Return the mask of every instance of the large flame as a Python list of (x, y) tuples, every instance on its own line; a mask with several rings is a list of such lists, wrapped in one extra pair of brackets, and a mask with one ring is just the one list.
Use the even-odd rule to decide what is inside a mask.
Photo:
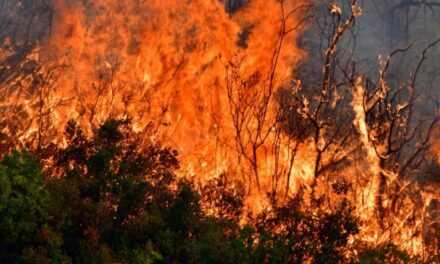
[[(269, 122), (263, 122), (261, 130), (271, 134), (257, 151), (256, 157), (261, 160), (256, 171), (251, 170), (252, 162), (244, 160), (236, 150), (236, 135), (231, 107), (232, 95), (228, 93), (228, 75), (233, 67), (235, 79), (241, 88), (234, 88), (233, 92), (244, 93), (248, 99), (264, 103), (267, 87), (271, 86), (273, 95), (278, 87), (290, 77), (298, 61), (306, 56), (296, 45), (296, 40), (301, 32), (303, 1), (286, 1), (282, 4), (278, 1), (252, 0), (243, 8), (231, 15), (226, 12), (221, 2), (217, 0), (121, 2), (113, 0), (87, 1), (83, 2), (59, 0), (55, 2), (56, 20), (51, 39), (37, 52), (44, 65), (57, 65), (63, 69), (57, 79), (56, 84), (48, 93), (46, 105), (58, 105), (52, 116), (52, 123), (61, 130), (68, 119), (80, 120), (84, 124), (97, 124), (109, 117), (130, 117), (139, 131), (149, 130), (150, 140), (170, 143), (180, 151), (184, 175), (197, 175), (198, 181), (227, 171), (232, 174), (258, 174), (266, 187), (275, 165), (270, 148), (274, 141)], [(267, 105), (267, 120), (273, 119), (275, 99), (271, 98)], [(255, 130), (258, 125), (251, 115), (246, 125), (248, 129)], [(252, 152), (251, 148), (247, 142), (242, 152)], [(245, 142), (253, 137), (252, 133), (242, 137)], [(254, 84), (243, 88), (245, 81)], [(246, 103), (240, 96), (240, 107)]]
[[(308, 0), (253, 0), (237, 11), (228, 14), (220, 0), (151, 0), (147, 1), (91, 0), (80, 1), (54, 0), (56, 14), (50, 38), (27, 56), (41, 65), (37, 73), (26, 79), (15, 81), (11, 86), (29, 87), (24, 91), (20, 89), (7, 92), (5, 101), (0, 101), (1, 109), (11, 109), (20, 104), (26, 107), (18, 113), (27, 112), (29, 124), (20, 124), (27, 129), (24, 134), (16, 134), (19, 139), (35, 137), (40, 141), (63, 144), (62, 132), (68, 120), (75, 119), (86, 129), (90, 130), (109, 117), (131, 117), (136, 130), (150, 136), (144, 140), (169, 144), (179, 150), (182, 168), (181, 175), (190, 176), (201, 182), (224, 173), (245, 184), (250, 191), (248, 206), (257, 211), (265, 207), (264, 194), (286, 187), (292, 193), (303, 184), (313, 181), (315, 168), (314, 159), (316, 143), (307, 138), (300, 144), (279, 131), (273, 121), (277, 119), (277, 93), (281, 86), (289, 86), (296, 65), (307, 56), (296, 44), (304, 28), (304, 14)], [(378, 155), (371, 143), (364, 108), (364, 89), (359, 78), (354, 88), (352, 104), (355, 125), (366, 158), (343, 171), (350, 175), (361, 174), (366, 183), (354, 190), (353, 198), (359, 214), (365, 222), (375, 217), (375, 198), (378, 194), (379, 173), (387, 173), (380, 167)], [(383, 242), (385, 238), (375, 223), (366, 223), (361, 235), (363, 240)], [(401, 244), (416, 251), (422, 248), (420, 236), (409, 238), (415, 229), (399, 235)], [(433, 197), (426, 193), (423, 204), (424, 211), (429, 207)], [(34, 91), (35, 80), (40, 80), (41, 89)], [(11, 134), (11, 127), (2, 128), (4, 134)], [(7, 57), (7, 51), (1, 50), (0, 57)], [(13, 120), (15, 112), (6, 113)]]

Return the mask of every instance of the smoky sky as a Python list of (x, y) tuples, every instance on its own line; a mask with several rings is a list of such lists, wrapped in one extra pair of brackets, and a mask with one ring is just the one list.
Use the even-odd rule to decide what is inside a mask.
[[(373, 81), (377, 81), (381, 64), (393, 51), (404, 48), (405, 52), (399, 52), (393, 57), (387, 77), (389, 84), (397, 88), (408, 84), (414, 73), (424, 49), (440, 37), (440, 1), (382, 0), (359, 0), (358, 4), (362, 10), (362, 15), (357, 18), (354, 24), (341, 40), (337, 47), (337, 62), (341, 68), (353, 65), (358, 74), (362, 74)], [(299, 45), (308, 52), (308, 58), (299, 69), (297, 75), (306, 82), (319, 82), (322, 71), (323, 56), (336, 21), (344, 21), (351, 13), (350, 1), (346, 0), (330, 1), (314, 0), (314, 15), (307, 30), (299, 40)], [(436, 86), (440, 76), (440, 44), (429, 50), (423, 63), (416, 82), (417, 89), (418, 107), (421, 116), (433, 113), (438, 104), (440, 94)], [(336, 17), (329, 12), (329, 5), (335, 3), (341, 7), (342, 13), (340, 17)]]

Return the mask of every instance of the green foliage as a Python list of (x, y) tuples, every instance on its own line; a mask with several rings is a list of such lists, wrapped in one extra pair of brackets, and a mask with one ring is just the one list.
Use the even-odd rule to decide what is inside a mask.
[(342, 204), (340, 208), (335, 212), (331, 213), (321, 212), (320, 210), (312, 211), (305, 211), (301, 209), (301, 197), (294, 197), (289, 202), (282, 206), (275, 207), (257, 216), (252, 222), (255, 223), (254, 229), (250, 228), (247, 233), (247, 241), (251, 241), (256, 237), (259, 239), (253, 241), (251, 255), (253, 259), (252, 263), (301, 263), (305, 262), (320, 263), (339, 263), (349, 261), (344, 257), (344, 252), (350, 249), (347, 244), (350, 236), (355, 235), (358, 231), (357, 225), (355, 220), (351, 215), (350, 209), (346, 204)]
[(0, 163), (0, 263), (7, 263), (19, 262), (26, 263), (42, 263), (49, 262), (51, 259), (59, 263), (69, 261), (58, 250), (62, 243), (58, 234), (53, 230), (49, 224), (50, 218), (48, 207), (50, 203), (50, 195), (43, 181), (43, 177), (39, 163), (35, 160), (27, 153), (13, 152), (12, 154), (5, 157)]
[[(66, 133), (69, 145), (65, 148), (58, 149), (52, 158), (56, 161), (53, 170), (63, 176), (50, 182), (51, 191), (63, 197), (58, 206), (64, 209), (57, 217), (63, 223), (61, 227), (65, 235), (66, 250), (70, 255), (79, 256), (79, 262), (86, 262), (90, 258), (98, 259), (97, 263), (103, 263), (118, 257), (119, 251), (124, 252), (128, 248), (134, 248), (138, 253), (140, 245), (147, 245), (151, 237), (163, 224), (164, 212), (173, 200), (174, 195), (170, 187), (175, 181), (173, 172), (178, 166), (175, 151), (152, 146), (141, 148), (127, 121), (121, 120), (109, 120), (100, 127), (91, 138), (86, 137), (80, 128), (73, 121), (67, 126)], [(141, 255), (133, 253), (132, 255), (139, 259)]]
[(0, 163), (0, 263), (137, 263), (141, 264), (160, 263), (304, 263), (392, 263), (413, 260), (393, 247), (361, 250), (360, 259), (349, 259), (346, 253), (355, 251), (348, 242), (358, 231), (356, 219), (352, 217), (350, 206), (344, 201), (337, 210), (330, 213), (319, 209), (305, 209), (300, 195), (291, 199), (283, 205), (274, 205), (261, 213), (247, 218), (247, 224), (239, 224), (243, 220), (244, 190), (229, 181), (225, 175), (207, 182), (199, 191), (190, 181), (176, 178), (174, 171), (179, 168), (177, 152), (171, 149), (143, 143), (126, 120), (108, 120), (89, 137), (72, 121), (66, 128), (67, 145), (63, 147), (50, 146), (35, 153), (46, 166), (43, 175), (40, 165), (30, 154), (17, 152), (5, 157)]

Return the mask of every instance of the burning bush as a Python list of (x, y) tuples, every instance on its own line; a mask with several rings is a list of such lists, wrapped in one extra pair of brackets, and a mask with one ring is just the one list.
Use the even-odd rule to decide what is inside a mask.
[[(0, 5), (0, 51), (0, 157), (5, 159), (5, 172), (14, 167), (12, 163), (32, 163), (22, 154), (10, 154), (15, 148), (29, 151), (40, 160), (46, 180), (41, 182), (37, 173), (24, 171), (30, 186), (39, 186), (49, 193), (47, 207), (42, 208), (50, 217), (23, 232), (33, 237), (39, 232), (55, 240), (46, 239), (37, 246), (27, 241), (4, 242), (9, 246), (19, 243), (10, 254), (32, 256), (70, 258), (75, 262), (87, 262), (92, 258), (107, 262), (122, 259), (134, 262), (204, 262), (293, 262), (347, 262), (362, 259), (369, 261), (410, 260), (402, 252), (425, 259), (438, 251), (438, 166), (436, 136), (438, 128), (438, 96), (428, 91), (436, 79), (437, 70), (426, 68), (440, 41), (435, 39), (408, 55), (413, 45), (407, 43), (396, 49), (386, 49), (377, 63), (359, 58), (371, 50), (356, 51), (363, 12), (358, 1), (260, 0), (199, 0), (183, 1), (161, 0), (142, 1), (94, 0), (37, 1), (11, 1)], [(407, 18), (414, 6), (437, 7), (425, 1), (413, 2), (390, 5), (391, 19), (381, 14), (385, 24), (397, 22), (393, 14), (407, 8)], [(15, 172), (3, 174), (6, 193), (15, 183)], [(43, 205), (38, 193), (22, 193)], [(363, 1), (363, 8), (389, 6)], [(4, 202), (9, 209), (11, 195), (7, 194)], [(48, 225), (50, 229), (41, 229), (37, 225)], [(411, 26), (407, 21), (407, 35)]]
[[(4, 158), (1, 168), (2, 198), (0, 205), (2, 238), (2, 249), (0, 257), (3, 261), (20, 260), (31, 263), (36, 260), (45, 262), (104, 263), (119, 261), (130, 263), (243, 263), (289, 263), (293, 262), (334, 263), (357, 261), (356, 248), (352, 240), (358, 231), (358, 224), (347, 201), (343, 201), (333, 213), (305, 207), (301, 195), (293, 197), (283, 205), (273, 205), (257, 215), (249, 215), (246, 223), (240, 223), (243, 196), (224, 185), (224, 180), (214, 181), (203, 188), (203, 200), (194, 185), (186, 180), (176, 178), (174, 172), (178, 167), (177, 153), (170, 149), (140, 144), (128, 121), (110, 119), (97, 129), (92, 137), (86, 137), (78, 126), (72, 122), (66, 128), (68, 142), (66, 146), (54, 148), (50, 152), (43, 150), (34, 153), (42, 159), (46, 178), (44, 182), (40, 167), (28, 154), (16, 152)], [(382, 258), (382, 248), (363, 253), (362, 259)]]

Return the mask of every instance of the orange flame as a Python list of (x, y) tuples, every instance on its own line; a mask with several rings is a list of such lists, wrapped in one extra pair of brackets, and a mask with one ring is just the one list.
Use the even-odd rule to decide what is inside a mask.
[[(296, 45), (296, 40), (302, 30), (301, 9), (305, 2), (299, 1), (251, 1), (243, 8), (231, 15), (224, 11), (222, 4), (216, 0), (196, 0), (189, 3), (180, 1), (151, 1), (147, 2), (104, 0), (82, 3), (57, 0), (55, 6), (57, 16), (52, 36), (38, 54), (45, 65), (62, 65), (63, 70), (50, 94), (52, 103), (64, 101), (53, 113), (53, 122), (60, 130), (69, 119), (81, 120), (82, 125), (99, 123), (109, 117), (129, 116), (139, 131), (149, 130), (150, 140), (170, 143), (180, 151), (184, 175), (197, 175), (198, 181), (226, 172), (240, 174), (250, 173), (250, 165), (243, 162), (235, 150), (236, 133), (231, 115), (230, 102), (227, 91), (227, 74), (231, 65), (235, 65), (240, 79), (244, 81), (260, 76), (255, 81), (267, 86), (270, 80), (275, 90), (290, 77), (298, 61), (304, 59), (305, 55)], [(263, 179), (269, 178), (274, 166), (269, 149), (274, 139), (267, 123), (263, 129), (271, 134), (268, 139), (258, 151), (258, 158), (265, 161), (258, 166)], [(247, 97), (262, 100), (259, 88), (254, 82), (255, 87), (248, 87)], [(271, 98), (268, 116), (273, 119), (275, 105)], [(248, 129), (255, 129), (256, 121), (250, 121)]]
[[(201, 182), (226, 172), (234, 179), (245, 183), (251, 191), (246, 204), (253, 210), (258, 211), (268, 206), (264, 194), (285, 184), (292, 193), (314, 179), (314, 157), (317, 143), (308, 138), (300, 146), (292, 164), (291, 139), (279, 132), (273, 122), (277, 117), (277, 104), (275, 95), (280, 87), (288, 86), (297, 63), (307, 56), (295, 43), (304, 30), (304, 11), (308, 0), (254, 0), (232, 14), (226, 12), (219, 0), (174, 1), (170, 0), (128, 1), (108, 0), (83, 1), (54, 0), (56, 15), (52, 34), (48, 41), (36, 49), (28, 56), (42, 65), (39, 75), (44, 81), (39, 94), (11, 92), (7, 94), (8, 102), (0, 102), (0, 107), (23, 104), (31, 119), (23, 138), (35, 136), (39, 131), (54, 126), (56, 132), (46, 134), (46, 140), (63, 145), (62, 131), (67, 121), (74, 118), (88, 131), (109, 117), (131, 117), (136, 130), (150, 136), (146, 140), (170, 144), (179, 150), (182, 167), (181, 175), (190, 176)], [(378, 154), (371, 143), (364, 108), (364, 89), (359, 78), (353, 94), (352, 106), (355, 116), (354, 121), (366, 158), (355, 166), (343, 169), (350, 175), (361, 174), (368, 182), (353, 191), (359, 217), (366, 222), (375, 216), (375, 198), (378, 193), (379, 173), (386, 173), (391, 180), (396, 177), (380, 167)], [(366, 223), (361, 234), (363, 240), (380, 243), (388, 239), (387, 234), (381, 234), (375, 223)], [(415, 251), (422, 249), (420, 236), (412, 236), (415, 229), (399, 234), (400, 244)], [(423, 193), (424, 212), (433, 199), (432, 195)], [(400, 221), (405, 221), (411, 208), (409, 204)], [(7, 56), (7, 51), (0, 50), (0, 58)], [(260, 187), (264, 192), (256, 192), (258, 177)], [(30, 85), (32, 80), (21, 80), (21, 83)], [(401, 231), (398, 222), (393, 229)], [(9, 135), (14, 131), (2, 131)], [(418, 221), (416, 228), (423, 224)]]

